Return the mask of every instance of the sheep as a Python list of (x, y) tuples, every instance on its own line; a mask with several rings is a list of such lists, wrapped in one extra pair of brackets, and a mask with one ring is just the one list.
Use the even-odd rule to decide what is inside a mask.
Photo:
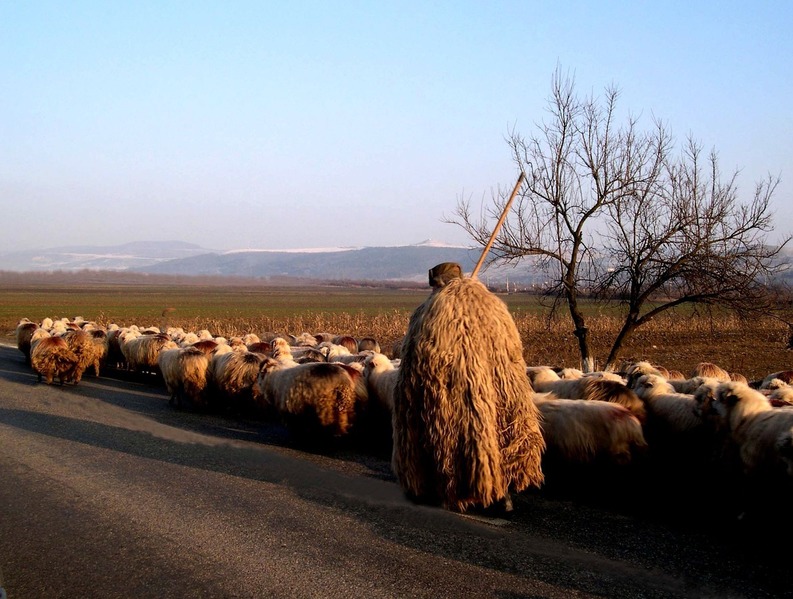
[(625, 407), (617, 404), (599, 401), (557, 399), (548, 394), (535, 394), (531, 396), (541, 415), (541, 424), (546, 445), (546, 451), (542, 461), (544, 470), (549, 463), (560, 465), (589, 465), (602, 460), (608, 463), (622, 466), (630, 463), (648, 447), (639, 420)]
[(94, 373), (97, 378), (100, 374), (100, 371), (106, 361), (107, 353), (107, 332), (99, 328), (89, 330), (94, 346), (94, 362), (93, 360)]
[(525, 399), (531, 394), (520, 336), (506, 304), (475, 279), (452, 278), (433, 289), (430, 296), (412, 313), (403, 346), (394, 399), (392, 467), (402, 488), (409, 497), (419, 501), (437, 502), (449, 509), (462, 512), (470, 508), (510, 508), (509, 492), (518, 492), (542, 484), (541, 455), (545, 447), (536, 406)]
[(219, 345), (215, 340), (196, 340), (195, 342), (182, 348), (193, 348), (198, 350), (208, 356), (212, 355), (217, 349)]
[(548, 371), (538, 371), (533, 373), (531, 380), (532, 388), (537, 392), (549, 392), (554, 393), (557, 397), (571, 399), (582, 399), (584, 395), (584, 388), (587, 383), (595, 379), (587, 377), (568, 378), (564, 379), (557, 376), (554, 380)]
[(306, 331), (296, 336), (294, 345), (298, 347), (315, 347), (318, 343), (317, 339)]
[(326, 332), (321, 332), (317, 333), (313, 333), (312, 336), (317, 340), (317, 344), (324, 342), (331, 342), (337, 335), (332, 333)]
[(693, 394), (695, 390), (704, 384), (715, 386), (722, 381), (716, 378), (700, 376), (696, 376), (686, 379), (682, 379), (669, 380), (667, 381), (677, 393)]
[(768, 395), (768, 399), (772, 406), (777, 407), (793, 406), (793, 387), (788, 385), (786, 386), (780, 387), (774, 390)]
[(19, 350), (24, 356), (26, 365), (30, 366), (31, 339), (34, 332), (41, 327), (35, 323), (26, 318), (22, 318), (18, 323), (16, 329), (16, 336), (17, 346)]
[(77, 357), (77, 363), (75, 366), (72, 379), (75, 384), (79, 383), (85, 370), (90, 366), (94, 366), (97, 360), (97, 353), (93, 337), (87, 332), (80, 330), (72, 330), (66, 332), (63, 336), (69, 347)]
[(376, 353), (380, 353), (380, 345), (374, 338), (370, 337), (364, 337), (360, 339), (359, 338), (358, 343), (357, 352), (360, 353), (366, 351), (371, 351)]
[(635, 391), (637, 396), (644, 401), (648, 414), (648, 423), (652, 423), (656, 427), (662, 428), (671, 434), (681, 434), (701, 429), (703, 424), (702, 418), (698, 416), (698, 405), (692, 394), (677, 393), (672, 386), (662, 377), (658, 375), (648, 374), (640, 377), (637, 381)]
[(253, 333), (247, 333), (242, 336), (242, 340), (245, 345), (248, 346), (255, 343), (259, 343), (262, 341), (259, 336)]
[(126, 364), (126, 360), (121, 349), (122, 341), (122, 336), (130, 329), (126, 328), (108, 328), (106, 340), (106, 362), (116, 368), (123, 368)]
[[(782, 383), (789, 384), (793, 383), (793, 371), (787, 370), (789, 371), (780, 371), (772, 373), (763, 378), (758, 386), (760, 389), (764, 389), (768, 388), (772, 381), (776, 380)], [(779, 383), (776, 383), (778, 388)]]
[(367, 358), (375, 354), (376, 352), (369, 350), (365, 350), (360, 352), (352, 354), (330, 354), (326, 359), (326, 361), (343, 363), (348, 364), (355, 364), (357, 363), (364, 364)]
[(354, 423), (357, 407), (356, 384), (346, 367), (340, 364), (322, 363), (308, 363), (289, 367), (272, 358), (265, 358), (261, 365), (257, 383), (263, 405), (273, 410), (285, 420), (289, 429), (303, 440), (309, 440), (312, 435), (321, 437), (327, 434), (333, 437), (341, 437), (349, 432)]
[(157, 373), (159, 370), (158, 361), (158, 355), (161, 350), (177, 348), (179, 346), (165, 334), (154, 334), (144, 335), (124, 342), (121, 346), (122, 353), (126, 360), (129, 370), (137, 372)]
[(345, 348), (349, 353), (354, 353), (358, 351), (358, 342), (352, 337), (348, 335), (341, 335), (336, 337), (332, 340), (332, 344), (336, 346), (341, 346)]
[(276, 337), (270, 341), (271, 349), (271, 357), (285, 366), (293, 366), (297, 364), (294, 358), (291, 347), (285, 338), (281, 337)]
[(364, 359), (364, 373), (370, 398), (374, 399), (374, 403), (381, 410), (391, 415), (394, 407), (394, 390), (399, 372), (397, 367), (383, 354), (377, 353), (373, 353)]
[(631, 388), (635, 388), (637, 380), (644, 375), (650, 374), (663, 377), (661, 371), (647, 361), (639, 361), (628, 366), (625, 371), (626, 384)]
[(247, 347), (248, 351), (258, 353), (264, 355), (271, 355), (272, 348), (269, 342), (261, 341), (251, 343)]
[(72, 380), (75, 368), (78, 362), (78, 358), (68, 346), (66, 340), (59, 336), (38, 337), (31, 345), (31, 366), (38, 376), (38, 383), (44, 378), (47, 384), (51, 384), (56, 376), (59, 378), (61, 385)]
[(684, 380), (687, 378), (682, 372), (678, 370), (673, 369), (668, 371), (667, 380), (671, 381), (678, 380)]
[(318, 344), (317, 349), (323, 352), (326, 356), (328, 361), (332, 361), (337, 360), (341, 356), (348, 356), (353, 354), (353, 352), (349, 350), (347, 346), (337, 344), (329, 342), (323, 342)]
[(573, 368), (561, 368), (557, 373), (560, 379), (564, 380), (568, 380), (579, 379), (584, 376), (584, 372), (579, 369)]
[(178, 340), (178, 344), (182, 347), (186, 347), (194, 345), (200, 341), (212, 341), (212, 339), (200, 339), (196, 333), (191, 332), (187, 332)]
[(777, 440), (782, 434), (793, 431), (793, 407), (774, 408), (766, 396), (744, 384), (736, 382), (719, 384), (711, 408), (726, 426), (739, 450), (739, 454), (744, 473), (751, 476), (762, 474), (772, 474), (778, 470), (780, 465), (777, 445)]
[(605, 377), (597, 377), (585, 376), (581, 399), (591, 401), (600, 401), (622, 405), (627, 409), (643, 424), (647, 418), (646, 408), (644, 403), (633, 390), (620, 381)]
[(210, 360), (208, 371), (208, 385), (221, 406), (246, 411), (254, 410), (259, 404), (260, 393), (257, 381), (260, 367), (264, 358), (261, 354), (245, 351), (234, 351), (230, 349), (224, 353), (215, 353)]
[(731, 380), (728, 372), (715, 364), (708, 362), (701, 362), (695, 366), (691, 373), (691, 377), (700, 377), (713, 378), (723, 382), (726, 382)]
[(729, 432), (729, 438), (734, 447), (737, 465), (740, 469), (739, 486), (737, 496), (741, 499), (742, 518), (749, 516), (763, 518), (767, 513), (769, 497), (774, 497), (783, 503), (787, 502), (793, 489), (793, 480), (791, 476), (790, 448), (788, 440), (793, 432), (793, 407), (774, 408), (763, 394), (745, 384), (733, 382), (719, 384), (711, 405), (711, 410)]
[(167, 389), (170, 395), (169, 404), (180, 407), (185, 399), (195, 406), (202, 406), (206, 404), (205, 393), (207, 386), (207, 375), (209, 367), (209, 359), (206, 353), (195, 347), (167, 349), (160, 352), (158, 358), (158, 365), (162, 374)]

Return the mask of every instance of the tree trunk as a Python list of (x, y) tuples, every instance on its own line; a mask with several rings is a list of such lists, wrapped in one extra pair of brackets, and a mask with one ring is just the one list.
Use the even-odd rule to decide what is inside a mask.
[(568, 302), (571, 316), (575, 325), (574, 334), (577, 338), (581, 357), (581, 370), (586, 373), (594, 371), (594, 359), (590, 352), (588, 340), (588, 328), (585, 323), (585, 319), (577, 305), (577, 300), (575, 296), (568, 296)]
[(622, 348), (623, 343), (627, 340), (636, 328), (635, 318), (632, 314), (628, 314), (624, 323), (620, 331), (615, 339), (611, 348), (606, 362), (605, 369), (607, 371), (613, 371), (616, 364), (617, 358)]

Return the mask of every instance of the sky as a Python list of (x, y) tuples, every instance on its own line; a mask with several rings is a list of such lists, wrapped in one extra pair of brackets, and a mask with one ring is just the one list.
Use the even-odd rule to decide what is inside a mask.
[(73, 2), (2, 2), (0, 15), (0, 252), (78, 245), (113, 245), (134, 241), (185, 241), (216, 250), (409, 245), (429, 239), (452, 244), (472, 244), (461, 228), (446, 222), (461, 199), (488, 204), (495, 189), (511, 189), (518, 176), (506, 140), (512, 130), (528, 137), (545, 117), (552, 76), (557, 67), (574, 75), (577, 92), (597, 95), (612, 84), (621, 90), (619, 105), (650, 129), (653, 117), (664, 121), (680, 143), (690, 136), (718, 154), (724, 174), (739, 169), (738, 184), (745, 198), (766, 175), (782, 177), (773, 200), (778, 236), (793, 231), (793, 3), (787, 1), (481, 2), (294, 1), (290, 2)]

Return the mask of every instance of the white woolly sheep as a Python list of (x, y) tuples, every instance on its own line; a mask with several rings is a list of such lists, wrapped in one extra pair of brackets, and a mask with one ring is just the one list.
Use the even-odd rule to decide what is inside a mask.
[(768, 399), (772, 406), (777, 407), (793, 406), (793, 387), (787, 385), (782, 387), (780, 387), (774, 390), (768, 395)]
[(716, 390), (715, 398), (711, 405), (714, 412), (725, 424), (738, 449), (743, 470), (749, 477), (778, 474), (782, 464), (777, 443), (781, 435), (793, 432), (793, 407), (774, 408), (763, 394), (745, 384), (734, 382), (720, 384)]
[(122, 340), (121, 351), (125, 358), (129, 370), (136, 372), (156, 373), (159, 371), (158, 360), (159, 352), (168, 349), (174, 349), (179, 346), (174, 342), (165, 334), (159, 334), (143, 335), (127, 340), (122, 333)]
[(625, 370), (625, 374), (626, 384), (631, 388), (635, 389), (636, 383), (641, 376), (650, 374), (662, 377), (664, 377), (660, 370), (645, 360), (630, 364)]
[(648, 414), (648, 423), (655, 427), (662, 428), (669, 434), (681, 434), (702, 429), (703, 421), (699, 414), (699, 407), (692, 394), (684, 394), (675, 392), (674, 388), (662, 376), (648, 374), (642, 376), (637, 380), (635, 392), (645, 403)]
[(714, 387), (718, 385), (721, 381), (718, 379), (710, 377), (697, 376), (686, 379), (667, 380), (676, 393), (693, 394), (701, 385), (708, 385)]
[(209, 358), (202, 350), (193, 347), (162, 350), (159, 354), (158, 364), (168, 391), (170, 395), (169, 403), (181, 408), (183, 400), (187, 400), (194, 406), (205, 406), (205, 391), (207, 387), (207, 375), (209, 367)]
[(364, 365), (364, 374), (370, 399), (374, 399), (373, 404), (390, 415), (393, 411), (394, 405), (394, 389), (399, 372), (386, 355), (379, 353), (373, 353), (365, 358)]
[(16, 338), (18, 350), (24, 354), (26, 365), (30, 366), (30, 361), (31, 339), (35, 331), (40, 328), (36, 323), (32, 322), (28, 318), (23, 318), (18, 323), (16, 329)]
[(780, 383), (789, 384), (793, 383), (793, 371), (779, 371), (772, 373), (763, 378), (759, 385), (759, 389), (767, 389), (772, 383), (772, 381), (778, 381), (774, 384), (777, 389), (781, 386)]
[(639, 420), (625, 407), (617, 404), (599, 401), (557, 399), (547, 394), (534, 394), (533, 400), (542, 415), (541, 424), (546, 445), (544, 464), (550, 462), (556, 465), (589, 464), (602, 460), (618, 465), (626, 465), (632, 462), (637, 453), (645, 451), (647, 444)]

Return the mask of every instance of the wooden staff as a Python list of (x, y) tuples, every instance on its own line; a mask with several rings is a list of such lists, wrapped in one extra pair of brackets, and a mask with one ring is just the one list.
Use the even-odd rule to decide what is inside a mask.
[(476, 278), (479, 271), (506, 217), (512, 203), (518, 192), (521, 185), (525, 179), (525, 174), (522, 170), (509, 199), (486, 245), (471, 275), (471, 278)]

